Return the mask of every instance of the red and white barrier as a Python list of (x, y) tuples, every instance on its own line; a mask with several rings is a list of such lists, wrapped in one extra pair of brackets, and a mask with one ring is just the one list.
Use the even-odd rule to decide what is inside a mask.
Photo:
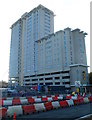
[(0, 108), (0, 118), (5, 118), (7, 110), (7, 109), (3, 107), (4, 108)]
[[(59, 101), (63, 100), (63, 96), (61, 95), (55, 95), (51, 96), (47, 96), (49, 97), (45, 96), (40, 97), (40, 95), (37, 99), (37, 96), (34, 96), (34, 98), (32, 97), (20, 97), (10, 98), (12, 99), (8, 98), (6, 99), (4, 98), (0, 99), (0, 106), (4, 106), (2, 107), (6, 106), (19, 105), (31, 104), (36, 103), (40, 103), (52, 101), (58, 101), (59, 99)], [(92, 96), (88, 97), (83, 97), (79, 96), (75, 97), (76, 96), (72, 96), (71, 95), (71, 99), (70, 98), (70, 95), (66, 96), (67, 100), (73, 100), (74, 104), (74, 105), (88, 103), (88, 102), (92, 102)]]
[(88, 97), (85, 97), (84, 99), (83, 97), (84, 103), (88, 103), (89, 101)]
[(27, 98), (29, 104), (31, 104), (35, 102), (34, 98), (28, 97), (30, 98)]
[(53, 101), (52, 97), (48, 97), (47, 100), (48, 101)]
[(53, 107), (51, 101), (49, 102), (44, 103), (45, 108), (46, 110), (50, 110), (54, 108)]
[[(47, 102), (52, 101), (63, 100), (63, 96), (61, 95), (58, 96), (54, 95), (52, 97), (48, 96), (48, 97), (45, 96), (40, 98), (38, 97), (39, 98), (35, 97), (36, 98), (30, 97), (25, 98), (27, 97), (22, 97), (18, 98), (20, 97), (16, 98), (10, 99), (9, 98), (5, 100), (6, 99), (2, 100), (4, 99), (0, 99), (0, 106), (5, 106), (18, 105), (31, 104), (36, 103)], [(76, 99), (78, 99), (80, 104), (84, 102), (84, 101), (85, 100), (85, 102), (89, 102), (88, 101), (87, 97), (86, 99), (83, 98), (85, 97), (81, 97), (79, 96), (74, 98), (72, 97), (71, 97), (74, 101), (75, 99), (74, 103), (75, 101), (76, 103)], [(70, 100), (70, 97), (69, 95), (67, 98), (66, 96), (67, 100)]]
[(84, 101), (82, 96), (80, 99), (79, 97), (79, 104), (84, 104)]
[(63, 101), (59, 101), (60, 107), (67, 107), (68, 105), (67, 101), (65, 100)]
[(45, 103), (37, 103), (39, 104), (34, 104), (35, 108), (35, 111), (40, 112), (41, 111), (45, 111), (46, 110), (44, 104)]
[(66, 100), (68, 105), (71, 106), (75, 105), (74, 104), (73, 100), (71, 98), (70, 100)]
[(90, 102), (92, 102), (92, 96), (88, 97), (89, 101)]
[[(8, 109), (4, 108), (1, 108), (0, 111), (1, 109), (0, 114), (1, 116), (1, 111), (4, 111), (2, 116), (5, 117), (7, 112), (7, 116), (12, 117), (15, 112), (16, 117), (17, 116), (25, 114), (28, 114), (36, 112), (45, 111), (59, 108), (72, 106), (75, 105), (84, 104), (85, 103), (92, 102), (92, 96), (88, 97), (84, 97), (86, 98), (80, 97), (81, 98), (77, 97), (79, 98), (73, 100), (72, 99), (59, 101), (51, 101), (40, 103), (35, 103), (28, 105), (23, 105), (9, 106)], [(28, 98), (32, 100), (34, 99), (32, 98)], [(40, 100), (39, 98), (35, 98), (38, 99)], [(45, 98), (44, 102), (46, 100)], [(51, 98), (50, 96), (49, 98)], [(42, 100), (42, 97), (41, 99)], [(8, 101), (9, 103), (9, 100)]]
[(20, 105), (21, 103), (20, 99), (18, 98), (15, 99), (15, 97), (12, 101), (12, 105)]
[(9, 106), (7, 110), (7, 115), (8, 117), (12, 117), (14, 114), (15, 112), (15, 116), (23, 115), (23, 113), (22, 106), (20, 105), (16, 105), (18, 106)]
[(75, 99), (73, 100), (74, 104), (74, 105), (78, 105), (80, 103), (79, 99)]
[(37, 97), (38, 96), (30, 97), (16, 97), (9, 99), (11, 98), (5, 99), (0, 99), (0, 106), (5, 106), (18, 105), (28, 104), (39, 103), (43, 102), (52, 101), (62, 100), (64, 98), (62, 96), (58, 96), (58, 97), (55, 95), (54, 94), (51, 98), (51, 96), (45, 97), (47, 96)]
[(60, 108), (60, 105), (58, 101), (54, 101), (56, 102), (52, 102), (53, 109), (54, 108)]
[(59, 100), (63, 100), (63, 97), (62, 96), (58, 96), (57, 99)]
[(3, 99), (0, 99), (0, 106), (3, 106)]
[(71, 99), (71, 95), (67, 95), (66, 98), (67, 99)]
[(59, 97), (55, 96), (51, 98), (54, 100), (52, 101), (57, 101), (59, 99), (57, 98)]
[(43, 102), (47, 102), (48, 101), (47, 97), (43, 97), (45, 98), (41, 98), (42, 103)]
[(7, 106), (12, 105), (12, 100), (3, 100), (3, 106)]
[(34, 105), (24, 105), (23, 107), (22, 105), (23, 114), (30, 114), (36, 112), (35, 107)]
[(41, 103), (41, 98), (35, 98), (34, 101), (39, 103), (40, 101)]
[(26, 99), (20, 99), (21, 104), (28, 104), (28, 100)]

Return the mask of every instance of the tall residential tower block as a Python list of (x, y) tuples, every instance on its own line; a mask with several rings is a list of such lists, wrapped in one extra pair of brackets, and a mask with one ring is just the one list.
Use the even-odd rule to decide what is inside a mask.
[(9, 73), (9, 77), (11, 81), (14, 77), (22, 86), (23, 80), (23, 76), (27, 75), (34, 74), (36, 67), (36, 58), (35, 60), (36, 52), (36, 48), (35, 41), (39, 40), (40, 39), (45, 36), (54, 32), (54, 13), (52, 11), (41, 5), (39, 5), (39, 6), (35, 8), (31, 11), (29, 13), (25, 13), (20, 19), (11, 26), (12, 33), (11, 34), (11, 39), (10, 56), (10, 60)]
[(38, 6), (28, 13), (25, 13), (20, 19), (11, 26), (12, 33), (11, 34), (11, 40), (10, 57), (9, 78), (10, 83), (14, 80), (17, 84), (26, 86), (27, 84), (28, 86), (35, 85), (55, 85), (64, 86), (68, 89), (72, 88), (71, 87), (75, 88), (76, 84), (79, 84), (79, 86), (86, 87), (88, 83), (88, 70), (86, 54), (85, 39), (85, 37), (87, 34), (79, 29), (72, 30), (69, 28), (64, 29), (54, 33), (54, 14), (52, 11), (41, 5)]

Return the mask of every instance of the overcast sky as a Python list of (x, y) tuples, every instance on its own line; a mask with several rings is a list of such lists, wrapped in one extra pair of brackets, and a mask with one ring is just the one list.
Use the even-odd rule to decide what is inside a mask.
[[(11, 25), (19, 19), (25, 12), (29, 12), (30, 11), (35, 7), (36, 7), (40, 4), (41, 4), (54, 12), (55, 16), (56, 15), (54, 19), (54, 30), (55, 32), (59, 30), (63, 30), (64, 28), (69, 27), (73, 29), (79, 28), (82, 31), (84, 31), (88, 33), (88, 34), (85, 40), (86, 44), (87, 58), (87, 62), (89, 66), (90, 64), (90, 1), (92, 0), (2, 0), (0, 3), (0, 57), (0, 80), (8, 81), (9, 63), (10, 44), (11, 36), (11, 28), (10, 30)], [(89, 71), (90, 73), (90, 68)]]

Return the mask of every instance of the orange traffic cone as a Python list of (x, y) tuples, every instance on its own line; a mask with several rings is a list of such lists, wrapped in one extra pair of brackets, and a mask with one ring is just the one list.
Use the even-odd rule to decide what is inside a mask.
[(14, 111), (13, 120), (16, 120), (15, 113)]

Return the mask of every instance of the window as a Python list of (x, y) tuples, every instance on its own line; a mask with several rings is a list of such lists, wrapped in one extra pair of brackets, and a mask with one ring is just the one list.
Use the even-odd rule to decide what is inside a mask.
[(60, 82), (55, 82), (55, 85), (60, 85)]
[(48, 77), (50, 78), (45, 78), (45, 80), (52, 80), (52, 77)]
[(38, 81), (38, 79), (32, 79), (32, 81)]
[(42, 78), (39, 79), (40, 81), (44, 79)]
[(55, 79), (60, 79), (60, 77), (55, 77)]
[(47, 83), (44, 84), (46, 85), (53, 85), (53, 83), (51, 82)]
[(30, 80), (31, 79), (26, 79), (25, 82), (29, 82)]
[(62, 79), (69, 79), (71, 77), (69, 76), (62, 76)]

